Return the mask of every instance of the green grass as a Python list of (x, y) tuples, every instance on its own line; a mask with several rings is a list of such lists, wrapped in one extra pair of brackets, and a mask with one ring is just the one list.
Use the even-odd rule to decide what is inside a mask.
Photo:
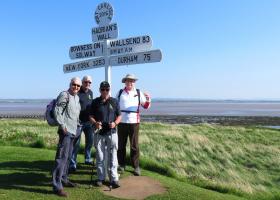
[[(23, 147), (15, 147), (5, 146), (0, 148), (0, 200), (21, 199), (62, 199), (52, 193), (50, 169), (52, 169), (53, 165), (53, 161), (55, 154), (55, 150), (38, 149)], [(143, 175), (149, 176), (161, 182), (168, 190), (168, 192), (162, 195), (152, 196), (148, 198), (149, 200), (166, 199), (204, 200), (214, 199), (219, 200), (241, 200), (243, 198), (232, 195), (219, 193), (194, 186), (185, 182), (181, 182), (177, 180), (151, 172), (143, 170)], [(87, 166), (82, 165), (78, 173), (70, 176), (70, 179), (79, 184), (79, 188), (66, 188), (66, 190), (69, 194), (69, 199), (81, 199), (85, 200), (90, 199), (116, 199), (111, 197), (105, 196), (95, 187), (89, 187), (90, 183), (90, 176), (91, 169)], [(130, 173), (126, 172), (125, 176), (130, 175)]]
[(159, 163), (163, 163), (173, 169), (176, 173), (186, 177), (191, 182), (202, 187), (209, 188), (223, 192), (232, 192), (240, 195), (249, 194), (253, 196), (263, 197), (280, 198), (279, 194), (280, 182), (280, 131), (254, 127), (242, 127), (222, 126), (205, 124), (197, 125), (178, 125), (156, 124), (145, 124), (141, 129), (140, 134), (141, 152), (143, 157), (148, 158)]
[[(245, 197), (251, 199), (260, 199), (273, 200), (280, 199), (280, 131), (276, 130), (254, 127), (227, 126), (203, 124), (195, 125), (176, 125), (153, 123), (142, 123), (140, 129), (140, 137), (141, 167), (151, 171), (157, 172), (185, 183), (190, 183), (195, 185), (224, 193), (229, 193)], [(50, 127), (43, 120), (0, 120), (0, 145), (8, 145), (42, 147), (51, 149), (55, 149), (57, 141), (56, 128)]]

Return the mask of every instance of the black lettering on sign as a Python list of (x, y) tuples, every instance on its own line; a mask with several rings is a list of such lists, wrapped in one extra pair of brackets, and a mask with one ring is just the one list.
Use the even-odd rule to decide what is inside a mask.
[(116, 45), (116, 41), (110, 41), (110, 47), (115, 47)]
[(95, 56), (95, 51), (94, 50), (92, 51), (88, 51), (84, 52), (84, 57), (91, 57)]
[(119, 51), (116, 51), (119, 49), (110, 49), (110, 55), (115, 54)]
[(111, 38), (109, 33), (107, 33), (103, 34), (97, 35), (97, 39), (99, 40), (103, 40), (110, 39)]
[(97, 59), (99, 60), (94, 60), (93, 62), (93, 66), (98, 66), (105, 65), (105, 59)]
[(128, 56), (118, 57), (118, 64), (125, 63), (123, 64), (130, 63), (137, 63), (138, 57), (137, 55), (131, 55), (133, 56)]
[(65, 71), (70, 71), (71, 70), (70, 66), (66, 66), (65, 69)]
[(119, 48), (121, 49), (116, 49), (116, 52), (119, 54), (123, 53), (123, 48)]
[(132, 39), (132, 41), (133, 39), (132, 44), (139, 44), (140, 42), (140, 37), (137, 37)]
[(79, 63), (77, 67), (78, 69), (82, 69), (87, 68), (89, 67), (89, 63), (87, 62), (81, 62), (83, 63)]
[(92, 45), (90, 44), (87, 45), (87, 50), (91, 50), (92, 49)]
[(75, 47), (71, 47), (70, 50), (71, 52), (75, 51)]
[(151, 54), (144, 54), (144, 61), (150, 61), (151, 59)]
[(150, 37), (148, 36), (143, 36), (142, 38), (142, 42), (145, 43), (151, 42), (150, 41)]
[(76, 58), (82, 58), (82, 52), (78, 52), (77, 54), (76, 52)]
[(94, 49), (101, 48), (101, 43), (97, 42), (99, 43), (94, 43)]
[(132, 47), (126, 47), (125, 49), (125, 53), (133, 52), (132, 51)]
[(70, 51), (73, 52), (77, 52), (81, 51), (90, 50), (92, 49), (92, 45), (91, 44), (87, 44), (87, 45), (74, 46), (70, 48)]

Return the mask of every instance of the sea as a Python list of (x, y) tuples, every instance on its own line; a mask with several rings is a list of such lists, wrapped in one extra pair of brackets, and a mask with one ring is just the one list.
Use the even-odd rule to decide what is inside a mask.
[[(160, 115), (164, 116), (169, 115), (175, 115), (179, 116), (184, 115), (209, 116), (259, 116), (280, 117), (280, 101), (274, 101), (236, 100), (185, 100), (167, 99), (169, 100), (161, 99), (156, 99), (152, 101), (152, 105), (150, 109), (146, 110), (142, 109), (141, 115)], [(14, 115), (21, 116), (30, 115), (43, 116), (45, 111), (46, 105), (52, 100), (48, 99), (0, 99), (0, 116), (7, 115), (11, 116)]]

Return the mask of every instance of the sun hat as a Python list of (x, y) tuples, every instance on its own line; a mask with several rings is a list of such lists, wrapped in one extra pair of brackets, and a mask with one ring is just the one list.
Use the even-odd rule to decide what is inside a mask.
[(126, 83), (124, 82), (128, 79), (137, 81), (138, 79), (134, 76), (136, 75), (131, 74), (127, 74), (122, 80), (122, 83)]

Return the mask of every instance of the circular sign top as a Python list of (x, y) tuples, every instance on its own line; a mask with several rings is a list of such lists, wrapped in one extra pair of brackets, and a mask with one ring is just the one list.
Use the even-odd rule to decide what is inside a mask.
[(108, 25), (111, 21), (113, 17), (113, 8), (109, 3), (105, 2), (102, 2), (104, 3), (99, 4), (96, 9), (95, 12), (95, 19), (96, 23), (100, 26)]

